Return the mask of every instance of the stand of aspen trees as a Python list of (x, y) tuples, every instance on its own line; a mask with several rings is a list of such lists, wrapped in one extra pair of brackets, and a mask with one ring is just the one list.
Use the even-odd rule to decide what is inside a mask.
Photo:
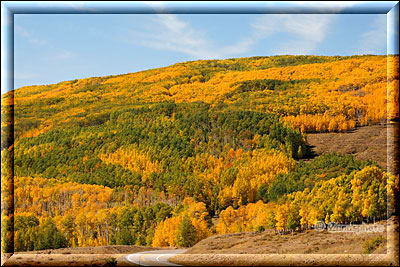
[[(329, 132), (346, 132), (362, 126), (390, 123), (399, 119), (398, 98), (398, 56), (380, 56), (366, 55), (345, 57), (299, 56), (258, 57), (218, 60), (203, 60), (179, 63), (168, 67), (127, 74), (67, 81), (56, 84), (24, 87), (2, 95), (2, 230), (2, 249), (20, 251), (50, 248), (122, 244), (156, 246), (191, 246), (200, 240), (214, 234), (273, 229), (282, 233), (311, 228), (318, 221), (348, 223), (379, 220), (391, 215), (386, 208), (398, 190), (398, 177), (381, 168), (371, 161), (360, 161), (349, 155), (326, 154), (309, 161), (301, 161), (311, 155), (306, 140), (306, 133)], [(11, 232), (14, 220), (14, 238)], [(14, 213), (8, 210), (14, 206)]]

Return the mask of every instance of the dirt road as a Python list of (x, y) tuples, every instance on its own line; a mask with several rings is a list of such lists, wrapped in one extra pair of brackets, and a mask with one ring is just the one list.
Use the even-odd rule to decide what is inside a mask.
[(182, 254), (187, 250), (183, 249), (175, 249), (173, 250), (163, 250), (147, 251), (131, 254), (130, 254), (125, 257), (127, 261), (138, 265), (141, 266), (182, 266), (169, 261), (170, 258), (178, 254)]

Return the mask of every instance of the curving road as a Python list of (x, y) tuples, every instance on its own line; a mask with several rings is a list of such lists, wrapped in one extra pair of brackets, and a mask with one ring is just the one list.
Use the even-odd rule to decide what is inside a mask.
[(148, 251), (131, 254), (125, 256), (126, 260), (129, 262), (136, 264), (140, 266), (182, 266), (177, 264), (169, 262), (169, 258), (170, 258), (178, 254), (184, 253), (187, 250), (183, 249), (177, 249), (173, 250), (162, 250)]

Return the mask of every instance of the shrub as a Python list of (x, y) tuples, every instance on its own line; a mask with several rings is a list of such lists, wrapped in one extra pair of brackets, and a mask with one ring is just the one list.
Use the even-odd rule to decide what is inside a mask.
[(265, 231), (265, 227), (261, 225), (259, 225), (258, 227), (257, 225), (256, 231), (257, 233), (261, 233)]
[(385, 238), (380, 236), (369, 240), (364, 243), (363, 248), (363, 253), (365, 254), (369, 254), (376, 250), (385, 240)]

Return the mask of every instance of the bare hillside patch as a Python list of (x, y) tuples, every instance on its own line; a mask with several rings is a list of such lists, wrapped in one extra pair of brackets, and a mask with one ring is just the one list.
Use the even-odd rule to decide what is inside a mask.
[[(345, 133), (325, 133), (307, 134), (307, 140), (315, 154), (320, 155), (334, 152), (342, 154), (351, 154), (360, 160), (372, 160), (377, 162), (383, 168), (387, 169), (389, 159), (389, 162), (395, 158), (391, 151), (393, 151), (395, 131), (394, 125), (377, 125), (373, 126), (369, 126), (357, 128), (353, 131)], [(396, 136), (398, 137), (398, 132)]]

